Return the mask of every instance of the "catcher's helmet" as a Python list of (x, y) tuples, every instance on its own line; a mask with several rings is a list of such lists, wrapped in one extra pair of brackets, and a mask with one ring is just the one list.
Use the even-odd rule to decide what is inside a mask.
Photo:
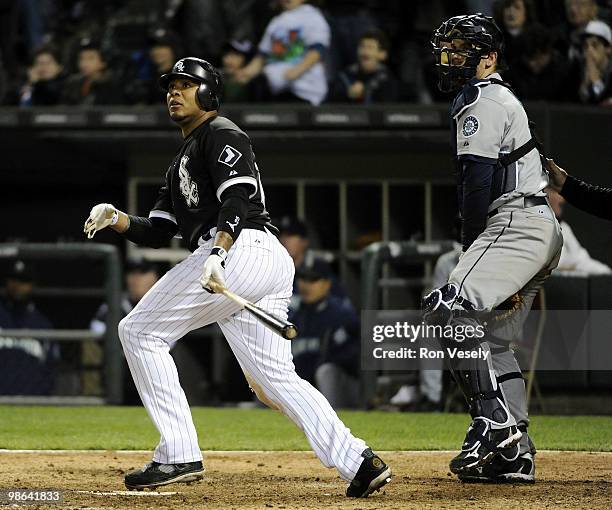
[[(475, 76), (477, 67), (480, 60), (491, 52), (497, 52), (499, 67), (504, 47), (503, 34), (495, 22), (491, 17), (479, 14), (454, 16), (442, 23), (433, 33), (431, 41), (439, 77), (438, 85), (441, 91), (447, 92), (458, 88)], [(458, 46), (457, 41), (462, 41)]]
[(222, 80), (220, 75), (213, 65), (202, 59), (192, 57), (188, 57), (177, 61), (170, 72), (162, 75), (159, 79), (159, 84), (163, 89), (167, 91), (170, 83), (173, 79), (180, 78), (188, 78), (196, 81), (200, 83), (196, 95), (197, 101), (200, 108), (205, 111), (219, 110), (220, 104), (220, 98), (222, 91)]

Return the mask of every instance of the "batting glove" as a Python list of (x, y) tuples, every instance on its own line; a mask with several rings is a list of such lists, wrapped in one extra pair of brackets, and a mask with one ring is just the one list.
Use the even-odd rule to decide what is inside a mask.
[(225, 260), (227, 257), (227, 251), (221, 247), (216, 246), (212, 248), (211, 253), (204, 263), (202, 275), (199, 281), (202, 287), (210, 293), (215, 293), (210, 287), (211, 280), (218, 285), (225, 287)]
[(118, 220), (118, 211), (112, 204), (102, 203), (93, 207), (84, 225), (84, 231), (89, 239), (93, 238), (96, 233), (110, 225), (116, 224)]

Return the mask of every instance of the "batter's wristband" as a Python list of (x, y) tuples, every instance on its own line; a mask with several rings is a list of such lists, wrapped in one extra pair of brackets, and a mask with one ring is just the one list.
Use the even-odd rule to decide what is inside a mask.
[(119, 217), (118, 211), (115, 208), (113, 215), (111, 219), (111, 223), (109, 224), (113, 225), (117, 224)]
[(211, 250), (211, 255), (218, 255), (225, 263), (225, 261), (227, 257), (227, 251), (223, 248), (219, 246), (214, 246)]

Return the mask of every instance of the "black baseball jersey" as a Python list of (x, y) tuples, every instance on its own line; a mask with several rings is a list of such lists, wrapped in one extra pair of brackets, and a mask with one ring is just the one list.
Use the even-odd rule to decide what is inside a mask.
[(269, 215), (265, 207), (265, 198), (257, 165), (249, 137), (229, 119), (217, 116), (207, 120), (190, 133), (185, 139), (179, 151), (166, 173), (166, 183), (160, 190), (157, 201), (148, 218), (162, 218), (172, 221), (177, 225), (182, 236), (187, 242), (190, 250), (195, 251), (202, 236), (207, 234), (210, 229), (216, 226), (221, 205), (221, 194), (231, 186), (239, 184), (247, 185), (250, 189), (248, 212), (242, 228), (254, 228), (262, 230), (266, 227), (276, 234), (276, 228), (271, 225)]

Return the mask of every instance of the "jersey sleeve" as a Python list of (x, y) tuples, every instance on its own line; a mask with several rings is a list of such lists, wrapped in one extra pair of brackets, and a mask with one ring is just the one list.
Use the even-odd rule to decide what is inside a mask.
[(508, 120), (508, 115), (506, 109), (498, 103), (487, 98), (481, 98), (457, 119), (457, 156), (468, 155), (477, 156), (494, 159), (498, 159)]
[(309, 16), (304, 18), (304, 30), (303, 35), (304, 41), (307, 47), (313, 47), (321, 46), (326, 48), (330, 46), (331, 33), (329, 25), (321, 13), (313, 8), (313, 12)]
[(149, 218), (159, 218), (171, 221), (177, 226), (177, 222), (172, 203), (171, 195), (169, 190), (168, 181), (168, 175), (166, 175), (166, 184), (160, 188), (156, 202), (149, 214)]
[(247, 184), (250, 190), (249, 198), (256, 194), (258, 186), (254, 157), (249, 138), (242, 132), (231, 130), (222, 130), (217, 133), (212, 153), (211, 172), (211, 177), (217, 199), (221, 202), (221, 196), (226, 189), (237, 184)]

